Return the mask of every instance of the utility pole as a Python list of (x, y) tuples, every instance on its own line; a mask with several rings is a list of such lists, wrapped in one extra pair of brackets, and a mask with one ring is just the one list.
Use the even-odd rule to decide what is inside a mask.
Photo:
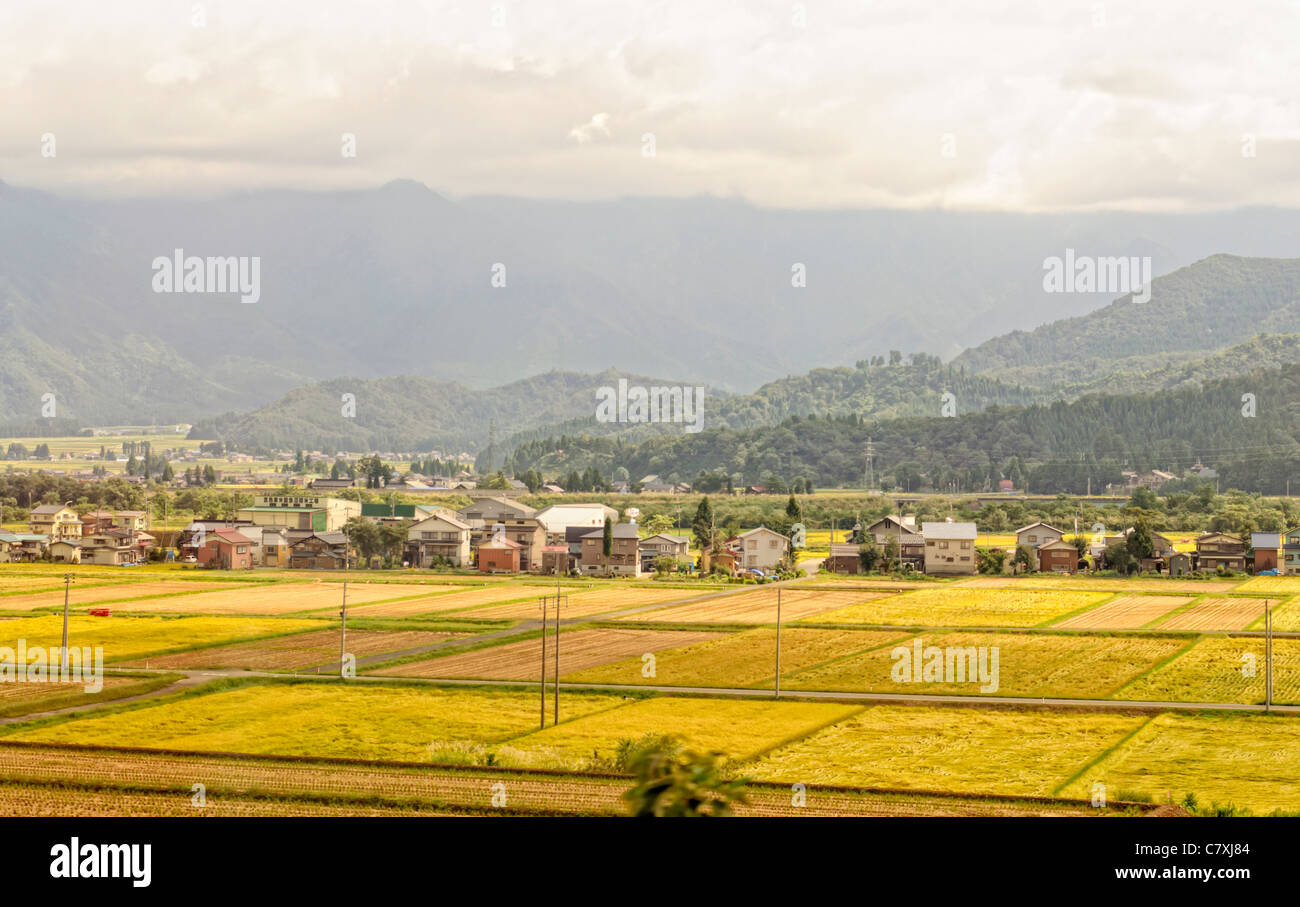
[(60, 676), (67, 672), (68, 660), (67, 654), (68, 646), (68, 630), (70, 585), (74, 580), (74, 575), (67, 572), (64, 576), (65, 582), (65, 599), (63, 616), (61, 658)]
[(1272, 664), (1272, 628), (1270, 602), (1265, 598), (1266, 664), (1266, 714), (1271, 712), (1271, 704), (1273, 687)]
[(869, 492), (873, 488), (874, 482), (873, 460), (874, 456), (874, 445), (870, 436), (865, 450), (867, 474), (866, 481), (866, 488)]
[(545, 637), (547, 616), (546, 611), (547, 596), (539, 598), (539, 607), (542, 611), (541, 663), (540, 696), (540, 729), (545, 729), (546, 657), (546, 641)]
[(560, 675), (559, 664), (559, 648), (561, 596), (559, 592), (557, 583), (557, 591), (555, 613), (555, 632), (556, 638), (554, 646), (554, 686), (553, 725), (558, 724), (559, 680)]
[(345, 580), (343, 584), (342, 594), (341, 621), (340, 662), (340, 677), (346, 679), (346, 595), (347, 581)]
[(776, 644), (776, 663), (775, 686), (775, 698), (779, 698), (780, 694), (781, 659), (781, 589), (779, 586), (777, 592), (777, 621)]

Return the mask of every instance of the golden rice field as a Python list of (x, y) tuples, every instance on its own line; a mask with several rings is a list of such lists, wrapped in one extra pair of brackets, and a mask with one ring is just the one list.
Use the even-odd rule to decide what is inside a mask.
[(1294, 769), (1300, 762), (1300, 725), (1293, 716), (1205, 714), (1187, 715), (1167, 713), (1156, 716), (1134, 736), (1059, 791), (1064, 796), (1087, 796), (1094, 783), (1103, 783), (1112, 798), (1119, 791), (1144, 792), (1160, 803), (1172, 798), (1176, 803), (1188, 792), (1194, 792), (1202, 805), (1230, 803), (1263, 814), (1277, 809), (1300, 810), (1300, 774)]
[(1108, 596), (1100, 592), (979, 589), (948, 587), (940, 589), (927, 589), (876, 599), (819, 615), (816, 619), (817, 623), (953, 627), (976, 626), (1003, 627), (1031, 627), (1047, 623), (1104, 600)]
[[(435, 678), (492, 679), (538, 681), (542, 667), (542, 640), (540, 636), (528, 640), (409, 662), (369, 672), (378, 675)], [(561, 633), (559, 652), (561, 673), (576, 672), (632, 656), (639, 667), (643, 654), (691, 644), (716, 637), (718, 633), (666, 630), (588, 629)], [(550, 678), (555, 678), (555, 635), (551, 633), (546, 636), (546, 669)]]
[(178, 679), (179, 675), (168, 674), (144, 677), (109, 675), (102, 677), (102, 690), (96, 693), (87, 693), (83, 682), (32, 683), (28, 682), (0, 682), (0, 717), (9, 717), (50, 710), (74, 707), (146, 693), (166, 686)]
[[(239, 669), (259, 671), (288, 671), (338, 663), (340, 651), (340, 633), (338, 629), (323, 629), (243, 643), (207, 648), (127, 662), (123, 666), (177, 669)], [(359, 658), (400, 651), (459, 639), (460, 635), (446, 632), (371, 630), (348, 630), (346, 638), (347, 653)]]
[[(128, 603), (137, 608), (143, 604), (135, 599), (148, 599), (151, 604), (168, 597), (175, 597), (178, 603), (196, 594), (208, 594), (215, 589), (237, 589), (236, 595), (242, 595), (244, 587), (269, 588), (263, 584), (249, 584), (229, 582), (208, 582), (192, 580), (157, 580), (105, 584), (101, 583), (80, 585), (74, 582), (68, 592), (69, 606), (86, 607), (100, 605), (110, 605), (117, 611)], [(31, 592), (0, 597), (0, 611), (20, 611), (44, 608), (63, 608), (65, 591), (62, 587), (44, 592)]]
[[(1115, 692), (1114, 698), (1129, 700), (1175, 701), (1222, 703), (1263, 703), (1265, 696), (1265, 640), (1260, 637), (1204, 637), (1183, 654), (1152, 673)], [(1300, 639), (1274, 639), (1273, 646), (1274, 702), (1300, 702)]]
[(1262, 621), (1266, 602), (1270, 607), (1277, 606), (1277, 600), (1257, 598), (1202, 598), (1184, 610), (1178, 611), (1152, 625), (1159, 630), (1232, 630), (1245, 629), (1257, 621)]
[(1244, 592), (1287, 595), (1300, 594), (1300, 576), (1257, 576), (1236, 587), (1236, 591)]
[[(933, 695), (990, 695), (1059, 698), (1102, 699), (1189, 644), (1177, 639), (971, 632), (927, 635), (899, 641), (900, 653), (895, 646), (887, 646), (794, 673), (783, 678), (783, 689), (902, 693)], [(932, 647), (939, 651), (951, 646), (954, 653), (952, 674), (916, 676), (914, 639), (922, 640), (921, 666), (934, 656), (925, 649)], [(993, 647), (997, 648), (997, 685), (981, 683), (970, 671), (969, 647), (985, 647), (984, 665), (992, 677)], [(904, 664), (913, 671), (910, 682), (903, 673), (894, 674), (895, 666)], [(961, 673), (957, 672), (959, 647), (965, 654)], [(977, 651), (975, 665), (980, 665)]]
[[(692, 597), (707, 593), (707, 589), (684, 587), (678, 588), (617, 587), (589, 591), (567, 590), (561, 613), (563, 617), (583, 617)], [(537, 599), (530, 599), (509, 604), (481, 606), (455, 612), (455, 616), (495, 619), (525, 619), (541, 617)], [(537, 587), (535, 595), (554, 597), (554, 588)], [(553, 615), (553, 601), (547, 603), (548, 612)]]
[(1188, 580), (1122, 577), (1096, 577), (1075, 575), (1056, 576), (1040, 575), (993, 577), (976, 577), (961, 581), (956, 585), (970, 589), (1038, 589), (1043, 590), (1072, 589), (1089, 591), (1175, 593), (1190, 593), (1197, 594), (1226, 592), (1239, 585), (1240, 580)]
[(554, 585), (514, 583), (500, 583), (486, 586), (424, 595), (414, 598), (360, 606), (355, 610), (356, 617), (400, 617), (465, 610), (479, 606), (515, 602), (531, 608), (530, 616), (541, 616), (537, 601), (542, 596), (554, 593)]
[(372, 817), (417, 816), (425, 817), (464, 815), (459, 811), (417, 808), (400, 809), (355, 805), (343, 805), (299, 799), (269, 800), (259, 795), (248, 797), (229, 796), (209, 800), (203, 809), (196, 809), (191, 801), (192, 794), (140, 791), (73, 789), (44, 785), (26, 785), (0, 781), (0, 816), (47, 817), (77, 816), (83, 818), (132, 816), (163, 817)]
[[(3, 603), (5, 597), (13, 594), (38, 590), (57, 590), (61, 604), (64, 585), (61, 575), (46, 574), (38, 575), (25, 575), (0, 574), (0, 603)], [(129, 582), (124, 578), (115, 583), (111, 580), (105, 579), (88, 578), (80, 583), (82, 589), (92, 585), (112, 585)]]
[[(656, 653), (651, 676), (646, 676), (646, 664), (639, 656), (564, 674), (561, 679), (571, 682), (717, 687), (770, 687), (775, 675), (776, 629), (761, 628), (718, 636), (708, 641)], [(907, 634), (887, 631), (834, 630), (788, 627), (781, 632), (782, 674), (788, 673), (908, 638)]]
[[(745, 760), (794, 741), (860, 711), (861, 707), (852, 705), (764, 700), (731, 700), (678, 698), (662, 696), (643, 700), (576, 718), (511, 741), (509, 759), (530, 764), (565, 766), (593, 756), (610, 756), (621, 738), (639, 738), (646, 733), (670, 733), (679, 737), (687, 747), (702, 751), (720, 751), (730, 759)], [(561, 715), (566, 710), (562, 698)]]
[[(1286, 600), (1274, 609), (1272, 615), (1272, 628), (1278, 632), (1293, 632), (1300, 631), (1300, 595)], [(1263, 629), (1264, 624), (1262, 619), (1254, 625), (1253, 629)]]
[[(106, 664), (155, 653), (177, 652), (195, 647), (309, 629), (320, 629), (321, 623), (315, 620), (286, 618), (210, 617), (203, 616), (176, 618), (142, 616), (105, 618), (74, 614), (69, 617), (69, 645), (77, 647), (102, 647)], [(62, 639), (62, 615), (49, 614), (0, 620), (0, 645), (16, 647), (18, 640), (26, 640), (27, 647), (59, 647)]]
[[(192, 595), (127, 602), (113, 607), (114, 611), (132, 612), (228, 615), (277, 615), (316, 610), (330, 614), (342, 607), (343, 583), (313, 582), (240, 584), (236, 586)], [(362, 604), (412, 594), (409, 590), (397, 585), (384, 583), (349, 583), (347, 587), (347, 601), (350, 612), (354, 604)]]
[[(737, 624), (775, 624), (777, 620), (778, 589), (760, 588), (621, 617), (615, 620), (687, 623)], [(836, 590), (819, 591), (800, 587), (779, 589), (782, 622), (809, 617), (882, 596), (883, 592), (846, 591)]]
[[(300, 683), (259, 685), (189, 697), (114, 714), (30, 728), (12, 734), (16, 740), (285, 755), (333, 756), (404, 761), (429, 761), (433, 750), (465, 739), (487, 744), (499, 743), (538, 727), (538, 693), (360, 685)], [(567, 717), (575, 717), (620, 705), (621, 699), (566, 693), (561, 703)]]
[(874, 705), (828, 727), (793, 746), (780, 749), (744, 769), (749, 776), (762, 780), (959, 792), (1047, 795), (1141, 724), (1143, 717), (1116, 714)]
[(1068, 629), (1135, 629), (1143, 627), (1167, 614), (1171, 611), (1193, 601), (1191, 596), (1129, 594), (1119, 596), (1113, 600), (1054, 624), (1055, 628)]

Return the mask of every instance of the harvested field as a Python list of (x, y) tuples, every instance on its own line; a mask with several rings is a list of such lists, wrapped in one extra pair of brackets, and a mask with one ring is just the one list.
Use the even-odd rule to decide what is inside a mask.
[(860, 706), (851, 705), (763, 700), (732, 700), (680, 698), (658, 696), (570, 720), (510, 741), (508, 751), (498, 751), (498, 757), (506, 759), (506, 764), (528, 764), (548, 767), (567, 768), (581, 767), (592, 755), (611, 757), (622, 738), (636, 739), (650, 733), (677, 735), (690, 749), (719, 751), (732, 759), (744, 760), (791, 742), (860, 711)]
[[(74, 581), (68, 596), (69, 604), (80, 608), (111, 603), (115, 611), (124, 609), (128, 599), (149, 599), (152, 603), (161, 598), (174, 597), (179, 601), (187, 600), (194, 594), (201, 594), (223, 589), (239, 589), (243, 595), (250, 586), (260, 589), (268, 587), (272, 584), (261, 584), (188, 580), (159, 580), (78, 586)], [(62, 608), (64, 601), (64, 590), (61, 584), (58, 588), (48, 591), (5, 596), (0, 599), (0, 611), (32, 610), (42, 608)], [(140, 607), (143, 603), (131, 602), (133, 607)]]
[[(554, 586), (516, 583), (501, 583), (493, 585), (443, 593), (407, 600), (359, 606), (354, 614), (358, 617), (399, 617), (464, 610), (478, 606), (519, 600), (521, 609), (530, 609), (526, 616), (541, 616), (536, 600), (547, 593), (554, 595)], [(472, 616), (481, 616), (481, 612), (473, 612)], [(351, 598), (351, 585), (349, 585), (349, 597)]]
[(1208, 598), (1198, 601), (1189, 608), (1172, 615), (1158, 622), (1154, 628), (1162, 630), (1233, 630), (1244, 629), (1263, 617), (1266, 600), (1274, 608), (1279, 601), (1254, 598)]
[[(537, 681), (541, 668), (541, 637), (408, 663), (370, 672), (380, 675), (418, 677), (519, 680)], [(560, 669), (562, 674), (602, 665), (634, 655), (636, 663), (641, 665), (641, 655), (680, 646), (686, 646), (721, 635), (709, 632), (603, 629), (589, 629), (561, 633), (560, 639)], [(548, 677), (554, 678), (554, 634), (548, 634), (546, 646)]]
[(1104, 600), (1107, 596), (1101, 592), (982, 589), (947, 587), (879, 598), (818, 616), (817, 623), (952, 627), (978, 626), (991, 627), (1030, 627), (1043, 624)]
[(826, 728), (795, 745), (782, 747), (744, 770), (758, 780), (804, 779), (805, 783), (1045, 796), (1146, 720), (1142, 717), (1106, 714), (875, 705)]
[[(311, 631), (234, 645), (221, 646), (148, 659), (149, 668), (190, 669), (214, 668), (256, 670), (292, 670), (339, 663), (340, 634), (337, 629)], [(349, 630), (347, 634), (347, 652), (359, 658), (435, 644), (462, 637), (448, 632), (362, 630)], [(128, 667), (145, 667), (144, 659), (126, 663)]]
[(1087, 591), (1173, 593), (1201, 594), (1226, 592), (1237, 586), (1240, 580), (1206, 581), (1080, 576), (1076, 574), (1062, 576), (978, 577), (961, 581), (958, 585), (963, 588), (1004, 589), (1075, 589)]
[[(990, 695), (1102, 699), (1189, 644), (1179, 639), (971, 632), (921, 636), (923, 665), (928, 657), (927, 648), (936, 647), (942, 657), (948, 647), (976, 657), (973, 666), (968, 658), (961, 660), (962, 674), (957, 673), (959, 661), (954, 657), (951, 677), (941, 673), (934, 679), (895, 680), (894, 667), (902, 662), (889, 646), (798, 672), (783, 678), (783, 689), (903, 693), (934, 695)], [(979, 681), (977, 647), (986, 647), (985, 668), (992, 679), (992, 649), (998, 649), (996, 685)], [(915, 668), (913, 641), (900, 640), (908, 666)]]
[[(503, 769), (358, 765), (322, 760), (253, 759), (238, 756), (164, 754), (122, 750), (26, 746), (0, 743), (0, 790), (0, 815), (289, 815), (438, 814), (438, 810), (516, 814), (619, 815), (626, 810), (620, 795), (630, 784), (629, 778), (594, 775), (530, 773)], [(793, 807), (787, 785), (752, 785), (748, 804), (737, 806), (738, 815), (769, 816), (1097, 815), (1097, 811), (1075, 801), (1038, 802), (898, 792), (876, 792), (808, 786), (806, 806)], [(191, 804), (193, 778), (201, 778), (207, 789), (207, 807), (198, 810)], [(506, 806), (492, 806), (493, 786), (504, 784)]]
[(1154, 621), (1173, 610), (1192, 601), (1191, 596), (1146, 595), (1131, 594), (1126, 595), (1053, 625), (1063, 629), (1136, 629)]
[[(775, 652), (776, 632), (774, 628), (761, 628), (742, 632), (719, 635), (709, 641), (657, 653), (652, 677), (643, 676), (644, 664), (640, 656), (567, 674), (561, 679), (574, 682), (720, 687), (766, 687), (772, 685), (775, 671)], [(907, 639), (908, 635), (889, 631), (833, 630), (787, 627), (782, 630), (782, 669), (785, 674), (868, 649)]]
[(1285, 595), (1300, 594), (1300, 576), (1255, 576), (1235, 588), (1239, 592), (1263, 593)]
[[(616, 587), (589, 591), (572, 590), (562, 610), (563, 617), (584, 617), (707, 594), (709, 589), (675, 588)], [(524, 619), (541, 617), (536, 597), (516, 603), (476, 608), (455, 612), (455, 616), (498, 619)], [(545, 589), (539, 587), (536, 592), (537, 598), (548, 593)]]
[[(77, 647), (103, 647), (105, 663), (115, 663), (153, 653), (177, 652), (200, 646), (319, 628), (322, 623), (316, 620), (262, 617), (171, 617), (143, 616), (100, 618), (74, 613), (69, 620), (69, 645)], [(26, 640), (27, 647), (59, 647), (62, 637), (62, 615), (44, 615), (0, 620), (0, 645), (17, 646), (19, 640)]]
[[(0, 604), (4, 602), (5, 597), (17, 593), (45, 590), (58, 591), (61, 605), (64, 584), (60, 576), (52, 574), (32, 575), (28, 574), (20, 575), (0, 574)], [(82, 585), (83, 589), (95, 585), (109, 586), (127, 583), (128, 580), (113, 581), (105, 579), (86, 578)]]
[[(758, 589), (626, 616), (616, 620), (688, 623), (744, 624), (775, 624), (777, 616), (777, 589)], [(783, 622), (821, 614), (852, 604), (880, 597), (887, 593), (854, 591), (816, 591), (801, 588), (781, 589), (781, 617)]]
[[(114, 607), (115, 611), (132, 612), (231, 615), (276, 615), (315, 610), (335, 613), (342, 604), (342, 583), (318, 582), (308, 583), (242, 584), (238, 587), (194, 595), (126, 603)], [(347, 593), (349, 613), (354, 604), (377, 601), (411, 593), (403, 587), (384, 583), (356, 583), (348, 582)]]
[[(1265, 640), (1260, 637), (1216, 637), (1203, 638), (1176, 659), (1114, 693), (1114, 699), (1134, 700), (1253, 703), (1263, 703), (1265, 696)], [(1282, 703), (1300, 703), (1300, 640), (1279, 638), (1273, 644), (1274, 701)]]
[[(538, 727), (538, 693), (421, 687), (300, 682), (264, 684), (187, 697), (105, 716), (77, 718), (15, 732), (12, 739), (135, 746), (156, 748), (415, 761), (430, 761), (435, 750), (458, 746), (469, 740), (478, 746), (497, 744)], [(566, 694), (561, 702), (567, 716), (573, 717), (623, 704), (615, 697)]]
[(1183, 715), (1168, 713), (1155, 716), (1144, 728), (1061, 791), (1066, 795), (1085, 795), (1095, 782), (1105, 783), (1107, 791), (1142, 791), (1161, 803), (1169, 793), (1176, 801), (1189, 791), (1195, 794), (1201, 805), (1230, 804), (1264, 814), (1277, 810), (1300, 811), (1300, 777), (1294, 769), (1300, 762), (1300, 722), (1293, 716), (1231, 715)]

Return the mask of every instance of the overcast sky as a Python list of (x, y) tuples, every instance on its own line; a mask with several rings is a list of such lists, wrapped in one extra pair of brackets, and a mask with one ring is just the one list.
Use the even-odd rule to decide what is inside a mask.
[[(890, 0), (726, 3), (708, 0), (661, 3), (612, 0), (365, 3), (191, 0), (2, 0), (0, 12), (0, 180), (72, 194), (117, 195), (204, 194), (267, 186), (345, 188), (412, 177), (447, 195), (499, 194), (586, 199), (637, 195), (738, 197), (776, 207), (932, 207), (1021, 210), (1109, 208), (1182, 211), (1256, 204), (1300, 205), (1300, 4), (1293, 2), (1025, 2)], [(356, 157), (341, 154), (344, 132), (356, 135)], [(46, 133), (53, 134), (55, 157), (42, 156)]]

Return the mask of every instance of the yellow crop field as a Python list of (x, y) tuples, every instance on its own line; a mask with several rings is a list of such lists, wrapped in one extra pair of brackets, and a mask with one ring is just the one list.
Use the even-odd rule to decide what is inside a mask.
[[(1130, 700), (1261, 703), (1265, 697), (1265, 643), (1261, 637), (1205, 637), (1186, 652), (1154, 672), (1115, 692), (1114, 698)], [(1300, 639), (1275, 639), (1273, 645), (1274, 702), (1300, 702)]]
[[(898, 642), (904, 650), (897, 658), (891, 645), (795, 673), (782, 679), (784, 689), (963, 695), (990, 695), (1101, 699), (1187, 645), (1183, 640), (1094, 636), (968, 632), (920, 636)], [(915, 671), (914, 639), (921, 639), (922, 666), (931, 657), (926, 648), (953, 649), (953, 671), (934, 680), (895, 681), (894, 666), (904, 664)], [(958, 673), (957, 649), (970, 656), (970, 647), (985, 647), (983, 664), (992, 678), (993, 648), (997, 649), (997, 685), (983, 684), (971, 673), (969, 660), (961, 660), (962, 672)], [(976, 651), (975, 665), (982, 664)]]
[[(75, 581), (67, 595), (70, 606), (85, 607), (107, 604), (116, 610), (126, 607), (130, 599), (146, 599), (155, 606), (158, 599), (164, 597), (187, 598), (193, 594), (202, 594), (219, 589), (237, 589), (236, 594), (244, 594), (245, 584), (228, 582), (209, 582), (194, 580), (159, 580), (108, 584), (98, 583), (79, 586)], [(17, 611), (56, 607), (63, 608), (65, 591), (61, 585), (56, 589), (0, 597), (0, 611)], [(143, 607), (145, 603), (131, 601), (131, 607)], [(246, 584), (251, 588), (263, 588), (262, 584)]]
[(1053, 625), (1063, 629), (1137, 629), (1192, 601), (1192, 596), (1183, 596), (1129, 594), (1124, 595)]
[(1212, 581), (1119, 577), (1097, 577), (1074, 575), (1050, 575), (1042, 574), (1013, 577), (976, 577), (961, 581), (957, 585), (963, 588), (976, 589), (1039, 589), (1044, 590), (1073, 589), (1089, 591), (1171, 593), (1190, 593), (1195, 594), (1227, 592), (1239, 584), (1240, 580)]
[(0, 683), (0, 717), (23, 715), (48, 710), (72, 707), (144, 693), (169, 685), (180, 675), (160, 675), (140, 677), (110, 675), (104, 677), (102, 689), (96, 693), (87, 693), (83, 682), (26, 683), (8, 682)]
[[(538, 727), (538, 698), (536, 693), (301, 683), (253, 686), (182, 699), (110, 715), (72, 720), (15, 733), (12, 739), (258, 754), (330, 756), (428, 762), (433, 751), (456, 741), (499, 742)], [(575, 717), (621, 704), (617, 698), (566, 693), (561, 702), (565, 715)]]
[(877, 599), (816, 616), (817, 623), (866, 624), (897, 626), (953, 626), (1028, 627), (1042, 624), (1103, 600), (1107, 597), (1099, 592), (978, 589), (949, 587), (940, 589), (927, 589)]
[[(554, 585), (514, 583), (501, 583), (464, 589), (455, 586), (455, 591), (436, 593), (400, 601), (392, 601), (358, 607), (355, 613), (359, 617), (401, 617), (464, 610), (478, 606), (509, 602), (518, 600), (521, 604), (532, 609), (528, 616), (540, 616), (537, 599), (547, 594), (554, 595)], [(396, 597), (404, 593), (396, 592), (387, 597)], [(349, 595), (352, 588), (349, 583)]]
[[(215, 668), (258, 670), (291, 670), (338, 663), (340, 651), (340, 634), (338, 629), (322, 629), (289, 635), (150, 658), (147, 663), (150, 668), (186, 669)], [(349, 630), (346, 638), (347, 652), (358, 658), (435, 644), (459, 638), (457, 634), (440, 632), (369, 630)], [(125, 663), (125, 666), (143, 667), (146, 663), (143, 659)]]
[(753, 778), (788, 783), (817, 783), (926, 790), (1031, 795), (1046, 795), (1142, 723), (1142, 717), (1110, 714), (875, 705), (790, 747), (782, 747), (744, 770)]
[[(40, 590), (58, 591), (61, 604), (64, 587), (61, 574), (57, 575), (52, 574), (28, 575), (0, 574), (0, 605), (2, 605), (6, 597), (12, 594)], [(112, 581), (96, 578), (87, 578), (82, 585), (82, 589), (89, 585), (113, 585)], [(124, 579), (119, 582), (128, 582)]]
[[(542, 637), (402, 664), (371, 672), (378, 675), (417, 677), (518, 680), (538, 681), (541, 672)], [(588, 629), (562, 633), (560, 637), (560, 673), (581, 670), (634, 655), (636, 663), (641, 665), (641, 655), (678, 646), (685, 646), (715, 637), (717, 633), (665, 630)], [(546, 667), (549, 679), (553, 680), (555, 667), (555, 634), (546, 636)]]
[(1237, 592), (1261, 593), (1285, 595), (1300, 594), (1300, 576), (1255, 576), (1235, 588)]
[[(231, 615), (274, 615), (305, 611), (335, 612), (341, 607), (343, 592), (342, 583), (318, 581), (309, 583), (248, 583), (195, 595), (158, 598), (123, 603), (112, 607), (115, 611), (132, 612)], [(378, 601), (412, 593), (400, 586), (381, 583), (350, 583), (346, 586), (349, 611), (354, 604)]]
[[(320, 621), (280, 618), (185, 617), (181, 618), (146, 617), (123, 617), (101, 618), (75, 614), (69, 617), (69, 645), (77, 647), (103, 647), (104, 662), (117, 662), (151, 653), (182, 650), (197, 646), (321, 627)], [(62, 616), (53, 614), (0, 620), (0, 645), (16, 647), (20, 639), (26, 641), (26, 647), (60, 647), (62, 638)]]
[(1277, 606), (1277, 600), (1254, 598), (1202, 598), (1190, 607), (1162, 619), (1152, 626), (1162, 630), (1230, 630), (1245, 629), (1257, 621), (1262, 621), (1266, 604), (1270, 607)]
[(1190, 791), (1202, 805), (1231, 804), (1263, 814), (1276, 810), (1300, 811), (1300, 775), (1294, 768), (1300, 761), (1300, 725), (1295, 717), (1227, 714), (1189, 715), (1166, 713), (1157, 716), (1130, 739), (1060, 792), (1064, 796), (1089, 796), (1095, 782), (1104, 784), (1111, 798), (1119, 791), (1144, 792), (1160, 803), (1170, 796), (1176, 802)]
[[(733, 759), (745, 759), (814, 732), (832, 722), (843, 720), (860, 710), (860, 706), (800, 702), (685, 699), (664, 696), (638, 701), (618, 708), (580, 717), (511, 741), (511, 748), (551, 765), (578, 764), (596, 754), (610, 756), (621, 738), (636, 739), (647, 733), (674, 734), (683, 740), (686, 746), (699, 750), (718, 750)], [(561, 713), (566, 709), (562, 698)]]
[[(771, 686), (775, 672), (776, 632), (774, 628), (762, 628), (719, 636), (708, 641), (656, 653), (651, 676), (645, 676), (646, 664), (639, 656), (563, 675), (563, 680), (575, 682), (721, 687)], [(828, 630), (790, 627), (781, 630), (782, 670), (784, 674), (867, 649), (906, 639), (908, 635), (890, 631)]]
[[(1300, 631), (1300, 595), (1286, 600), (1272, 610), (1272, 625), (1275, 632), (1293, 632)], [(1263, 629), (1264, 622), (1261, 618), (1252, 629)]]
[[(585, 617), (624, 609), (693, 597), (708, 593), (708, 589), (680, 588), (613, 587), (589, 591), (569, 590), (562, 611), (563, 617)], [(456, 616), (497, 619), (517, 619), (538, 618), (540, 614), (537, 601), (532, 598), (516, 603), (473, 608), (455, 612)], [(536, 587), (536, 595), (554, 595), (554, 588)], [(549, 602), (548, 613), (554, 605)]]
[[(778, 589), (761, 588), (624, 616), (616, 620), (730, 624), (776, 624)], [(800, 588), (784, 588), (780, 590), (781, 617), (783, 622), (816, 615), (882, 596), (883, 592), (848, 590), (816, 590)]]

